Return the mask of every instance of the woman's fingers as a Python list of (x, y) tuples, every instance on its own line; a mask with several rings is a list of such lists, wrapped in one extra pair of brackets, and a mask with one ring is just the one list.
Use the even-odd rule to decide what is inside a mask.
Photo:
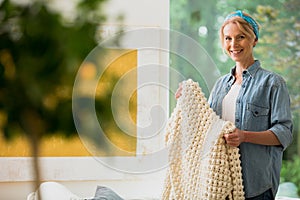
[(180, 83), (178, 88), (175, 94), (175, 98), (178, 99), (182, 94), (182, 87), (181, 83)]
[(228, 145), (237, 147), (238, 146), (243, 142), (243, 132), (240, 130), (236, 128), (232, 133), (226, 134), (225, 133), (224, 138), (226, 142)]

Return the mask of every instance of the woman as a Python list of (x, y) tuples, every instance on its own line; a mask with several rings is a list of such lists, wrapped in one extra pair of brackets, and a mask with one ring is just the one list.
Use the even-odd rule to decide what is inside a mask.
[[(235, 63), (230, 73), (220, 78), (216, 83), (209, 98), (209, 104), (214, 111), (225, 120), (229, 120), (235, 123), (236, 127), (235, 131), (230, 134), (224, 136), (225, 140), (228, 145), (234, 146), (240, 148), (244, 190), (246, 199), (257, 200), (265, 200), (274, 199), (279, 185), (280, 171), (283, 152), (292, 141), (292, 124), (289, 95), (285, 82), (281, 76), (261, 68), (259, 61), (254, 59), (253, 53), (253, 49), (257, 44), (259, 36), (259, 27), (256, 21), (249, 15), (240, 11), (237, 11), (227, 16), (220, 30), (220, 37), (223, 49)], [(181, 88), (179, 88), (176, 94), (177, 99), (181, 94)]]

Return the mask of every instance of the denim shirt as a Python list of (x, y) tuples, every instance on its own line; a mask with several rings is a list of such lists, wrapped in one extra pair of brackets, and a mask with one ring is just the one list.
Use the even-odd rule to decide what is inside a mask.
[[(270, 130), (276, 135), (281, 144), (280, 146), (269, 146), (250, 143), (241, 143), (239, 147), (240, 149), (244, 189), (246, 198), (254, 197), (271, 188), (274, 198), (279, 185), (280, 173), (283, 152), (292, 141), (292, 120), (290, 108), (290, 100), (285, 81), (281, 76), (261, 68), (260, 62), (256, 60), (254, 64), (250, 66), (247, 70), (243, 71), (243, 81), (236, 102), (235, 123), (236, 127), (242, 130), (255, 131), (261, 131)], [(234, 67), (230, 73), (220, 78), (216, 83), (212, 91), (208, 101), (211, 107), (218, 115), (222, 117), (222, 103), (223, 99), (230, 89), (235, 80), (234, 74), (236, 69)]]

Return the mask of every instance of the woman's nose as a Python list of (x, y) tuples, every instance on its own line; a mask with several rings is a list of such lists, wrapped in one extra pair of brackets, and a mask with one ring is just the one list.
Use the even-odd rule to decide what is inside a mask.
[(231, 40), (231, 45), (234, 46), (237, 44), (237, 41), (234, 39)]

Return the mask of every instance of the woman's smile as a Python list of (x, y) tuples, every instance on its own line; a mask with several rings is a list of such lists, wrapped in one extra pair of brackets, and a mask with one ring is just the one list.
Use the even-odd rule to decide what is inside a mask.
[(234, 55), (236, 55), (240, 54), (243, 50), (244, 49), (241, 49), (237, 50), (230, 50), (230, 53)]

